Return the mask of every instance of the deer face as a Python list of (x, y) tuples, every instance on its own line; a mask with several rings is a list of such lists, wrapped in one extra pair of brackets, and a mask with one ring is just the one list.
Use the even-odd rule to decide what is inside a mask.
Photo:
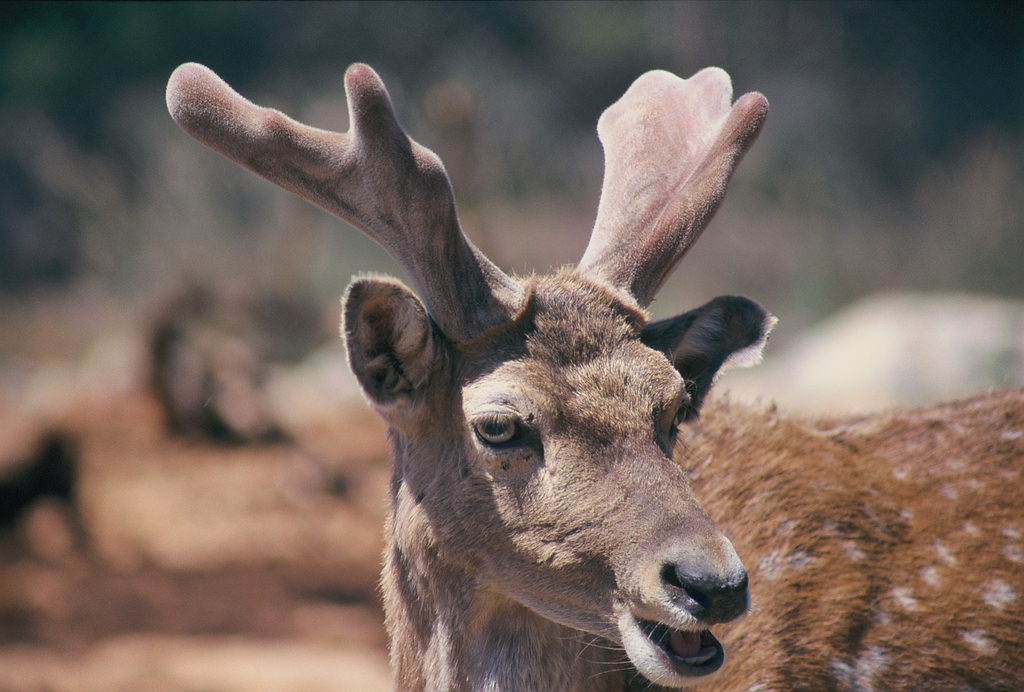
[(352, 366), (370, 400), (392, 424), (400, 446), (395, 473), (395, 540), (399, 549), (416, 556), (428, 542), (436, 559), (472, 575), (482, 588), (520, 603), (549, 619), (620, 643), (643, 675), (660, 684), (678, 686), (718, 670), (724, 652), (707, 627), (742, 615), (747, 603), (747, 578), (739, 557), (696, 502), (683, 471), (672, 458), (678, 427), (693, 417), (715, 372), (732, 355), (762, 341), (771, 321), (764, 311), (747, 299), (725, 298), (670, 321), (647, 326), (645, 315), (597, 284), (567, 272), (528, 283), (526, 307), (507, 325), (468, 343), (453, 344), (433, 327), (414, 295), (391, 282), (362, 279), (349, 292), (345, 308), (345, 331)]

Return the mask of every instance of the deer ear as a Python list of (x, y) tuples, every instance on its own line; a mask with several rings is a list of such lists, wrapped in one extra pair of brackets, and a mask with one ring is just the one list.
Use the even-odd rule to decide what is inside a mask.
[(343, 319), (342, 330), (348, 353), (349, 363), (364, 392), (376, 407), (387, 408), (412, 398), (428, 379), (436, 353), (432, 324), (423, 304), (415, 294), (396, 280), (383, 277), (362, 277), (350, 283), (343, 299)]
[(641, 338), (643, 343), (666, 354), (686, 382), (691, 398), (690, 407), (695, 415), (719, 373), (730, 367), (748, 367), (758, 363), (770, 332), (777, 320), (755, 301), (741, 296), (721, 296), (700, 307), (678, 316), (653, 323), (644, 328)]

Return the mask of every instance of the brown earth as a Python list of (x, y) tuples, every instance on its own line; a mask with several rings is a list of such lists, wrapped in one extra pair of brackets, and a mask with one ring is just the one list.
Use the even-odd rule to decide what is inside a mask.
[(123, 690), (183, 691), (188, 690), (386, 690), (390, 682), (377, 584), (388, 471), (388, 452), (382, 422), (358, 402), (288, 419), (285, 432), (269, 441), (250, 442), (171, 434), (166, 412), (144, 373), (130, 387), (82, 387), (56, 377), (42, 403), (21, 391), (0, 397), (0, 692)]

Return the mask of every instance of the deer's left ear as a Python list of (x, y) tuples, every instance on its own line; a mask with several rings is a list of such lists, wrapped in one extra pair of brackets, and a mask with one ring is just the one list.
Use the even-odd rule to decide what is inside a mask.
[(721, 296), (700, 307), (678, 316), (653, 323), (644, 328), (641, 338), (643, 343), (666, 354), (686, 382), (691, 398), (690, 405), (694, 413), (698, 411), (719, 373), (730, 367), (747, 367), (758, 363), (770, 332), (777, 320), (755, 301), (739, 296)]

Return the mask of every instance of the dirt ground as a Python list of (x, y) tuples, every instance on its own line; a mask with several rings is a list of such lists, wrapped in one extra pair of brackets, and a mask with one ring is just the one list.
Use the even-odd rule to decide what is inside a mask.
[(38, 363), (12, 374), (9, 358), (0, 378), (0, 692), (183, 691), (325, 691), (390, 689), (386, 642), (377, 586), (388, 473), (388, 452), (383, 424), (352, 393), (327, 401), (308, 389), (326, 386), (324, 372), (343, 367), (343, 355), (335, 345), (312, 360), (253, 380), (255, 395), (277, 402), (266, 406), (277, 434), (255, 439), (173, 431), (167, 406), (155, 392), (147, 330), (126, 331), (122, 340), (103, 337), (80, 356)]

